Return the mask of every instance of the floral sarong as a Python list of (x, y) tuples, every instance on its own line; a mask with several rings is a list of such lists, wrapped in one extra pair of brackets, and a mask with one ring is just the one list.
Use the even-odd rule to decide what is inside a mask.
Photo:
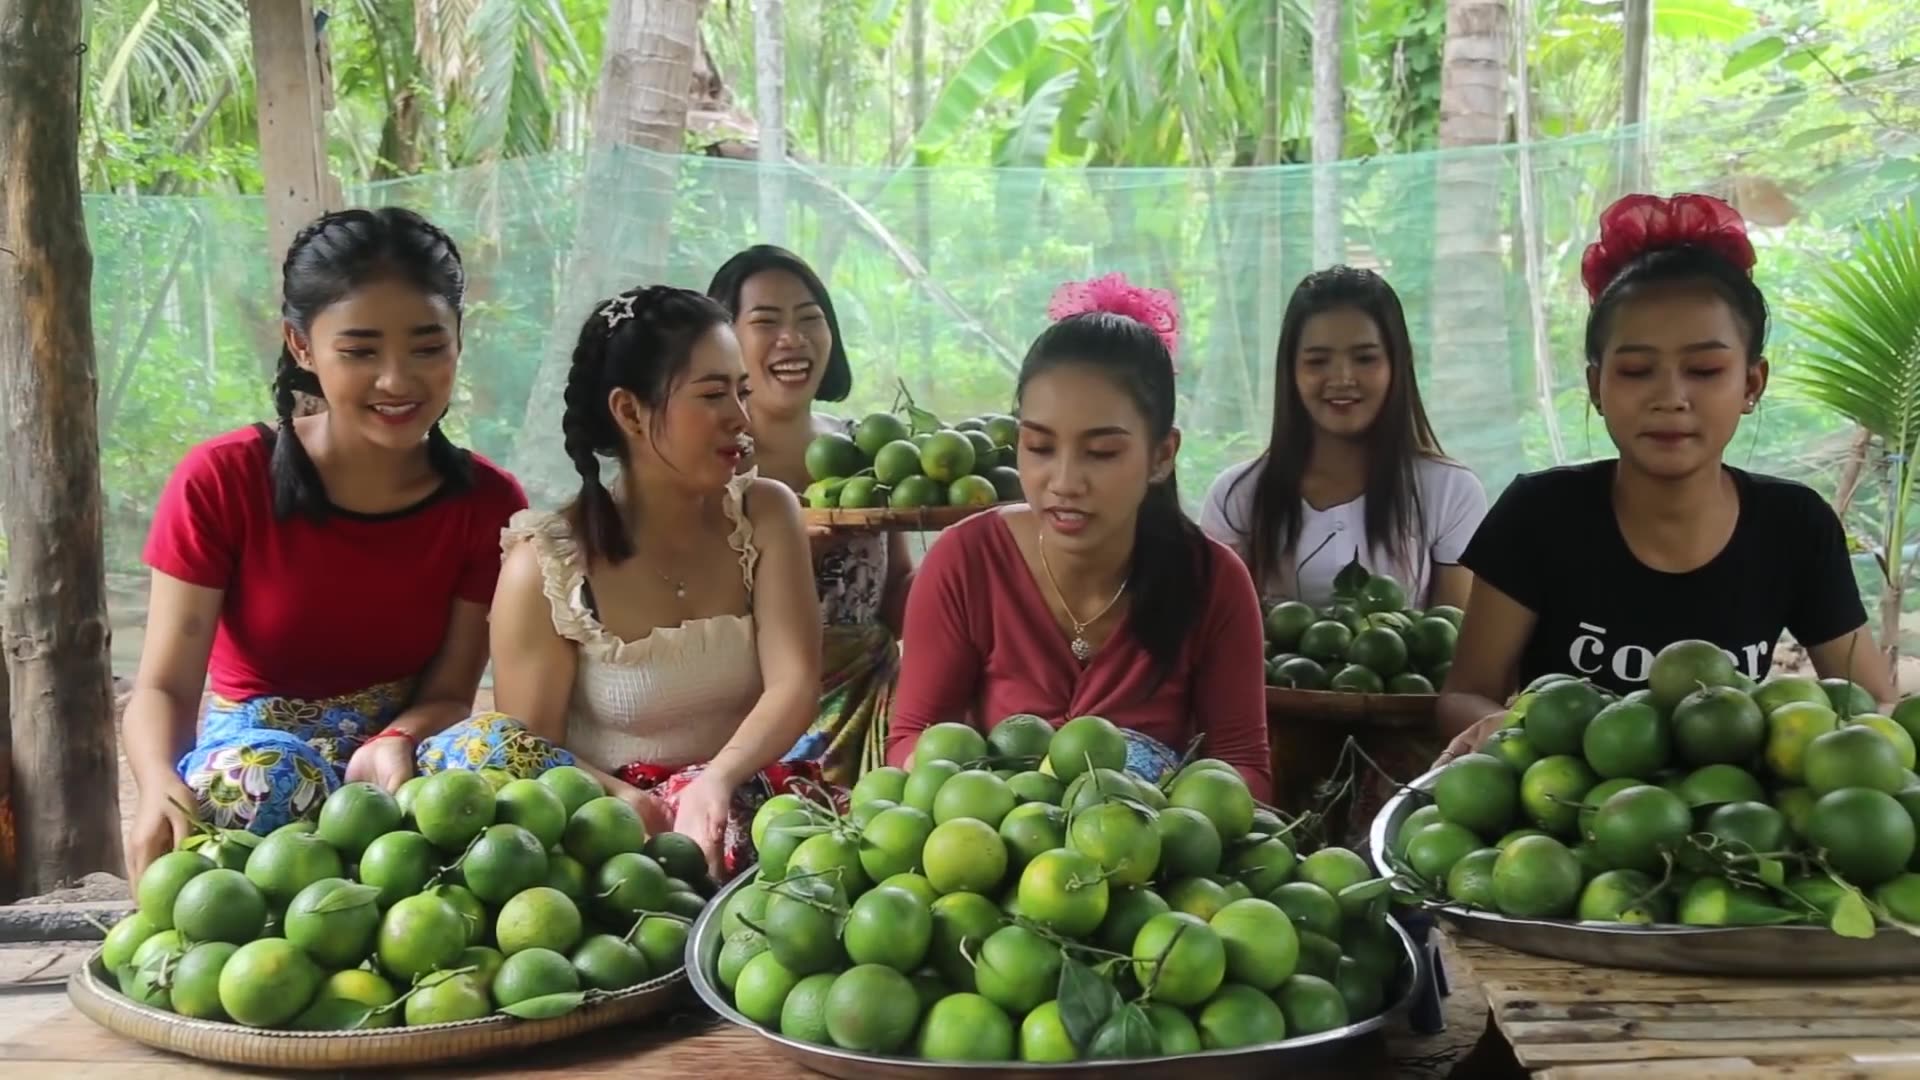
[(296, 820), (313, 816), (329, 794), (341, 785), (347, 762), (367, 737), (384, 728), (402, 710), (413, 692), (409, 681), (384, 684), (351, 694), (315, 700), (266, 695), (239, 701), (215, 695), (206, 708), (196, 745), (177, 763), (176, 772), (199, 797), (198, 816), (212, 825), (264, 834)]
[(850, 787), (867, 770), (884, 764), (887, 721), (900, 664), (898, 644), (890, 630), (878, 622), (824, 627), (822, 688), (816, 720), (781, 760), (785, 763), (817, 762), (823, 776), (833, 784)]
[[(750, 833), (751, 821), (761, 805), (777, 794), (790, 792), (807, 797), (814, 796), (822, 786), (843, 813), (847, 808), (846, 790), (823, 783), (818, 763), (803, 761), (772, 764), (734, 790), (723, 840), (723, 859), (728, 880), (756, 859)], [(703, 773), (706, 765), (698, 764), (676, 768), (635, 762), (614, 771), (615, 777), (641, 790), (653, 792), (664, 800), (670, 813), (677, 813), (680, 794)]]

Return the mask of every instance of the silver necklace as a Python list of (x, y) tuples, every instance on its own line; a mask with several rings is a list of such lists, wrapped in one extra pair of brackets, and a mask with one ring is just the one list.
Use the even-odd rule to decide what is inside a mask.
[(1113, 596), (1100, 611), (1084, 621), (1079, 619), (1064, 596), (1051, 569), (1045, 549), (1044, 532), (1038, 532), (1036, 536), (1042, 566), (1057, 599), (1073, 627), (1073, 632), (1070, 641), (1070, 650), (1078, 661), (1084, 664), (1092, 657), (1094, 649), (1086, 637), (1086, 631), (1101, 620), (1115, 605), (1127, 589), (1129, 582), (1124, 580)]

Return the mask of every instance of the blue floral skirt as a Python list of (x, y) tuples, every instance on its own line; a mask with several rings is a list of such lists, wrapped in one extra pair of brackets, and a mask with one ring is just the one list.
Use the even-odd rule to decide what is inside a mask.
[[(411, 685), (401, 681), (342, 696), (315, 700), (265, 696), (239, 701), (215, 696), (209, 704), (195, 746), (177, 763), (177, 772), (198, 797), (198, 817), (211, 825), (265, 834), (291, 822), (316, 816), (323, 801), (344, 782), (344, 772), (354, 752), (402, 711), (411, 697)], [(575, 761), (571, 754), (526, 731), (518, 721), (497, 712), (480, 713), (420, 743), (415, 766), (422, 775), (451, 769), (498, 770), (517, 778), (537, 776), (546, 769)]]
[(1157, 785), (1171, 771), (1179, 765), (1181, 755), (1158, 740), (1134, 730), (1122, 728), (1121, 732), (1126, 739), (1127, 749), (1126, 771)]

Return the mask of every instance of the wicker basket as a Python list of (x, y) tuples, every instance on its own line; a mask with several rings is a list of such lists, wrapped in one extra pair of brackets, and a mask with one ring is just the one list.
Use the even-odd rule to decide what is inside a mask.
[(988, 511), (995, 507), (961, 506), (947, 506), (906, 509), (880, 508), (843, 509), (837, 508), (803, 509), (803, 523), (809, 526), (825, 526), (844, 531), (887, 532), (937, 532), (953, 526), (976, 514)]
[(1306, 721), (1331, 723), (1354, 728), (1394, 729), (1431, 729), (1438, 700), (1438, 694), (1377, 694), (1268, 687), (1265, 694), (1270, 721)]
[(684, 968), (585, 1005), (562, 1017), (533, 1021), (497, 1016), (467, 1021), (349, 1033), (250, 1028), (234, 1024), (197, 1020), (141, 1005), (122, 995), (102, 966), (98, 950), (68, 982), (69, 998), (81, 1013), (115, 1033), (151, 1047), (210, 1062), (269, 1069), (328, 1070), (431, 1065), (511, 1053), (612, 1025), (641, 1019), (672, 1007), (686, 986)]

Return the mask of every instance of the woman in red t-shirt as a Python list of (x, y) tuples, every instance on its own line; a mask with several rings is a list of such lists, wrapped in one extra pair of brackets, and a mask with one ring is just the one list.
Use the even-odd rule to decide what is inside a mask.
[[(284, 345), (273, 387), (279, 420), (219, 436), (190, 450), (163, 490), (144, 555), (153, 572), (144, 648), (123, 725), (124, 746), (140, 791), (126, 852), (131, 877), (188, 836), (191, 813), (207, 822), (264, 833), (312, 811), (343, 781), (369, 780), (392, 791), (415, 772), (414, 744), (468, 715), (487, 656), (486, 616), (498, 571), (500, 529), (527, 502), (516, 480), (484, 459), (453, 446), (438, 425), (452, 395), (459, 345), (464, 274), (455, 245), (442, 231), (406, 209), (330, 213), (297, 234), (284, 262)], [(295, 391), (324, 398), (326, 411), (295, 419)], [(213, 696), (201, 718), (202, 693), (210, 681)]]
[(1261, 613), (1248, 571), (1229, 549), (1203, 535), (1180, 507), (1175, 485), (1174, 370), (1171, 359), (1172, 310), (1164, 294), (1136, 289), (1116, 275), (1061, 291), (1049, 313), (1057, 319), (1031, 346), (1019, 373), (1019, 472), (1029, 503), (975, 516), (945, 533), (926, 555), (907, 600), (903, 670), (886, 743), (889, 763), (908, 761), (920, 732), (936, 723), (959, 720), (983, 729), (1009, 715), (1031, 712), (1057, 725), (1082, 714), (1104, 715), (1129, 735), (1128, 769), (1156, 781), (1198, 735), (1204, 753), (1234, 765), (1259, 799), (1272, 787), (1265, 715)]

